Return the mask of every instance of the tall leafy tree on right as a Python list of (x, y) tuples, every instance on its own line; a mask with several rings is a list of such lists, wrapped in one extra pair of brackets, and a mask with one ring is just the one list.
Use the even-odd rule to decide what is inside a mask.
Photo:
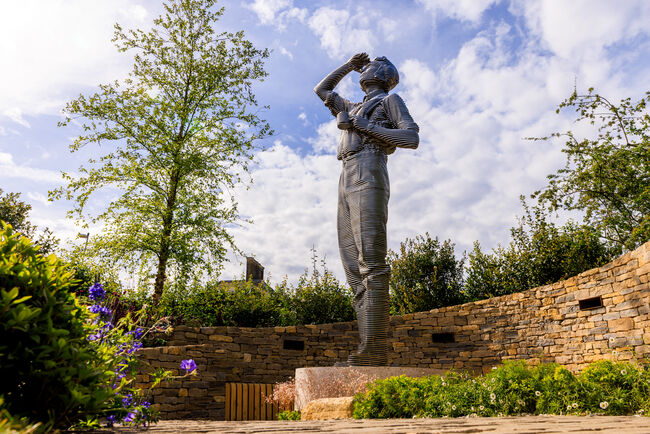
[(573, 108), (577, 114), (576, 124), (586, 122), (594, 126), (593, 137), (579, 137), (571, 131), (553, 134), (532, 140), (566, 139), (563, 151), (567, 157), (565, 167), (548, 176), (549, 182), (546, 188), (534, 193), (533, 197), (551, 210), (579, 210), (585, 213), (585, 223), (598, 231), (616, 253), (634, 249), (650, 239), (650, 116), (647, 111), (647, 105), (650, 101), (650, 91), (637, 102), (632, 102), (631, 98), (626, 98), (616, 105), (590, 88), (586, 94), (574, 93), (560, 104), (556, 112), (564, 108)]

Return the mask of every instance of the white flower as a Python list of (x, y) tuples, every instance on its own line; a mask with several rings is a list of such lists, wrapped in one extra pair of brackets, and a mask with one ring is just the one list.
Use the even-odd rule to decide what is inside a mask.
[(607, 409), (609, 404), (607, 403), (609, 402), (604, 401), (599, 404), (599, 405), (601, 409)]
[(483, 411), (485, 407), (482, 405), (480, 407), (479, 405), (479, 410), (482, 411)]
[(614, 337), (610, 337), (609, 340), (610, 343), (614, 343), (615, 342), (615, 338)]
[(618, 354), (617, 350), (613, 350), (612, 353), (612, 355), (616, 356)]
[(474, 407), (472, 405), (470, 409), (472, 411), (474, 411)]
[(496, 398), (496, 395), (493, 393), (491, 393), (490, 398), (493, 402)]
[(578, 403), (573, 403), (572, 406), (573, 408), (577, 408), (578, 407)]
[(541, 396), (541, 392), (539, 391), (535, 391), (535, 396), (539, 396), (537, 397)]
[(456, 406), (454, 405), (453, 404), (451, 408), (453, 409), (451, 410), (456, 410)]
[(492, 378), (491, 381), (493, 384), (496, 380), (496, 378)]
[(443, 380), (442, 385), (443, 387), (447, 385), (446, 384)]
[(498, 368), (495, 366), (494, 366), (490, 369), (495, 370)]
[(525, 405), (525, 401), (521, 400), (518, 400), (517, 403), (522, 406)]
[(567, 410), (571, 410), (572, 406), (571, 405), (567, 405)]
[(620, 371), (621, 375), (626, 375), (627, 373), (628, 372), (624, 369)]

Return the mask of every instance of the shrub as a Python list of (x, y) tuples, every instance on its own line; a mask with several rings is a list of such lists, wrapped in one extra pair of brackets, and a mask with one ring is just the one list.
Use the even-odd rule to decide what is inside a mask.
[(612, 253), (601, 239), (597, 231), (585, 225), (578, 225), (571, 221), (559, 227), (550, 221), (544, 210), (538, 207), (531, 209), (524, 204), (525, 215), (521, 220), (519, 226), (511, 229), (512, 240), (507, 247), (498, 247), (490, 253), (483, 252), (478, 243), (474, 243), (474, 250), (470, 253), (465, 284), (465, 294), (469, 300), (476, 300), (518, 292), (566, 279), (589, 269), (603, 265), (612, 259)]
[(389, 250), (388, 257), (391, 268), (390, 288), (391, 298), (391, 314), (402, 314), (430, 310), (435, 308), (457, 304), (463, 300), (463, 265), (464, 259), (456, 259), (454, 252), (454, 245), (449, 239), (441, 243), (438, 238), (432, 239), (428, 233), (423, 236), (418, 236), (414, 239), (407, 239), (401, 243), (399, 253)]
[(616, 363), (608, 361), (594, 362), (577, 375), (556, 364), (542, 364), (532, 367), (521, 361), (514, 362), (508, 361), (484, 375), (473, 378), (469, 375), (451, 372), (445, 375), (419, 378), (397, 377), (374, 381), (366, 392), (355, 395), (354, 418), (456, 417), (469, 415), (480, 416), (497, 416), (531, 414), (606, 414), (610, 415), (647, 414), (650, 407), (650, 369), (629, 363)]
[(315, 268), (310, 276), (307, 271), (299, 278), (298, 286), (294, 288), (288, 285), (286, 280), (276, 287), (276, 291), (284, 294), (290, 307), (290, 311), (293, 315), (287, 317), (284, 325), (309, 324), (316, 324), (353, 321), (355, 317), (355, 311), (352, 303), (353, 295), (350, 288), (341, 284), (332, 273), (324, 267), (321, 273)]
[(10, 226), (3, 225), (0, 234), (0, 352), (2, 359), (0, 366), (0, 391), (4, 394), (5, 408), (12, 415), (43, 423), (43, 429), (70, 426), (80, 414), (97, 409), (113, 392), (101, 386), (111, 379), (91, 343), (87, 339), (89, 322), (92, 316), (79, 302), (70, 289), (73, 283), (72, 274), (53, 254), (45, 258), (28, 239), (15, 234)]
[[(165, 291), (158, 307), (158, 316), (171, 316), (174, 322), (194, 326), (229, 326), (254, 327), (285, 326), (303, 324), (319, 324), (354, 320), (355, 315), (352, 303), (352, 293), (350, 289), (340, 284), (333, 274), (324, 267), (322, 272), (315, 268), (310, 276), (307, 271), (300, 277), (297, 287), (290, 286), (286, 280), (274, 287), (265, 282), (257, 282), (240, 280), (230, 281), (215, 281), (189, 287), (173, 286)], [(133, 293), (122, 297), (122, 309), (126, 304), (141, 305), (147, 303), (147, 295)]]

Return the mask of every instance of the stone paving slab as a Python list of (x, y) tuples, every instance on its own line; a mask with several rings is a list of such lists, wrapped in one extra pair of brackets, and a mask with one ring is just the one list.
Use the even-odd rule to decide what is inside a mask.
[[(477, 417), (467, 418), (455, 418), (360, 420), (347, 419), (343, 420), (301, 421), (253, 421), (235, 422), (196, 420), (165, 420), (151, 427), (147, 430), (154, 433), (214, 433), (235, 434), (280, 433), (321, 433), (354, 434), (382, 433), (395, 434), (446, 433), (516, 433), (520, 434), (583, 433), (601, 432), (622, 434), (631, 433), (650, 433), (650, 418), (634, 416), (527, 416), (521, 417), (484, 418)], [(114, 428), (113, 432), (123, 433), (142, 432), (127, 428)]]

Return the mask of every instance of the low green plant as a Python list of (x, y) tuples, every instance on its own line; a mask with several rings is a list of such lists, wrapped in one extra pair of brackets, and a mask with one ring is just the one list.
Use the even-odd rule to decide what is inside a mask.
[(286, 410), (288, 411), (279, 412), (277, 415), (277, 420), (301, 420), (301, 412), (299, 411), (294, 411)]
[(610, 415), (647, 414), (650, 409), (650, 371), (648, 367), (626, 362), (599, 361), (591, 364), (577, 375), (557, 364), (542, 364), (531, 367), (522, 361), (508, 361), (484, 375), (473, 377), (467, 374), (451, 372), (443, 376), (412, 378), (403, 376), (374, 381), (365, 393), (356, 394), (354, 404), (354, 418), (456, 417), (472, 415), (485, 417), (530, 414), (605, 414)]

